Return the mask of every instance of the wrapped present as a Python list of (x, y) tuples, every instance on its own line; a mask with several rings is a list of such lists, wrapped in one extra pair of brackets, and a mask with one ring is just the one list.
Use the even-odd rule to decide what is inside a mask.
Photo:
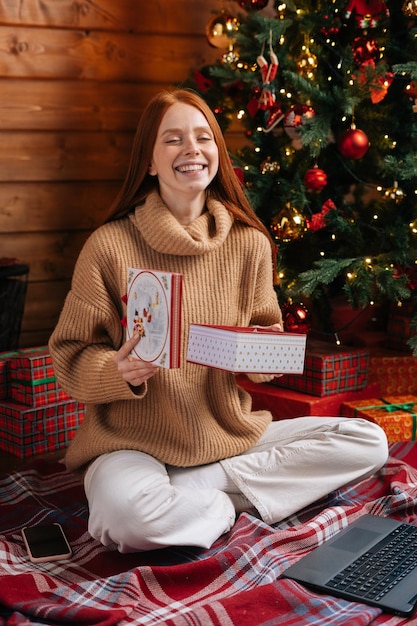
[(366, 387), (368, 381), (369, 359), (369, 352), (364, 349), (341, 346), (318, 341), (309, 340), (306, 349), (304, 371), (301, 375), (287, 374), (274, 380), (275, 385), (317, 396), (325, 396), (351, 390), (360, 390)]
[(382, 349), (375, 349), (370, 351), (369, 376), (369, 380), (373, 380), (378, 381), (381, 387), (381, 394), (399, 395), (410, 394), (417, 394), (417, 359), (410, 355), (405, 355), (404, 352)]
[(10, 363), (14, 357), (21, 355), (28, 354), (42, 350), (47, 349), (43, 346), (39, 347), (26, 348), (12, 351), (0, 352), (0, 399), (5, 399), (9, 396), (8, 383), (8, 372)]
[(417, 420), (417, 396), (410, 395), (398, 396), (388, 396), (380, 398), (374, 398), (367, 400), (344, 402), (341, 407), (341, 415), (347, 417), (362, 417), (379, 425), (385, 431), (389, 443), (404, 441), (416, 440)]
[(18, 351), (13, 351), (11, 352), (4, 352), (0, 353), (0, 399), (5, 399), (8, 393), (7, 388), (7, 373), (8, 365), (12, 356), (15, 356), (19, 354)]
[(363, 390), (355, 391), (347, 391), (320, 397), (276, 386), (268, 383), (258, 384), (251, 381), (244, 375), (237, 375), (237, 383), (252, 396), (252, 410), (269, 410), (275, 420), (306, 416), (339, 416), (342, 402), (365, 400), (378, 396), (380, 389), (378, 382), (368, 384)]
[(7, 375), (8, 381), (8, 395), (7, 397), (18, 403), (33, 407), (38, 407), (55, 403), (66, 401), (71, 399), (65, 391), (58, 384), (55, 376), (51, 357), (46, 346), (29, 352), (21, 352), (17, 355), (12, 357), (9, 362)]
[(67, 447), (84, 417), (84, 405), (73, 400), (36, 408), (32, 408), (12, 402), (3, 402), (0, 406), (0, 449), (19, 457), (23, 458), (56, 450)]
[(235, 372), (266, 373), (291, 372), (302, 373), (304, 364), (306, 335), (300, 334), (273, 331), (267, 328), (249, 327), (238, 327), (190, 324), (189, 335), (187, 361), (194, 363)]

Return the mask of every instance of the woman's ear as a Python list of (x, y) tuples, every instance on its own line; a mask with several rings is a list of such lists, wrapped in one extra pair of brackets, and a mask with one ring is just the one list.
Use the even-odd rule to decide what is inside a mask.
[(151, 176), (155, 176), (157, 174), (156, 170), (153, 165), (152, 163), (149, 165), (148, 172)]

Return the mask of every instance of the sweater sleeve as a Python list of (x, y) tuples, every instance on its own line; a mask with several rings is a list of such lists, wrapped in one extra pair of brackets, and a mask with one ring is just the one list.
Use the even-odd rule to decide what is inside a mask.
[(107, 277), (101, 268), (112, 267), (110, 259), (106, 259), (103, 250), (107, 249), (99, 240), (99, 235), (93, 234), (84, 246), (77, 261), (73, 276), (71, 288), (67, 296), (56, 327), (49, 341), (49, 348), (53, 361), (55, 373), (62, 387), (76, 400), (88, 403), (105, 403), (123, 399), (140, 399), (146, 391), (146, 383), (133, 391), (120, 375), (114, 362), (113, 357), (123, 342), (124, 333), (121, 321), (123, 310), (118, 286), (113, 274), (107, 271)]
[(254, 274), (254, 287), (252, 309), (250, 325), (268, 326), (277, 323), (282, 323), (282, 314), (278, 302), (277, 296), (273, 284), (273, 264), (270, 244), (266, 237), (260, 233), (257, 232), (259, 245), (254, 247), (255, 251), (253, 260)]

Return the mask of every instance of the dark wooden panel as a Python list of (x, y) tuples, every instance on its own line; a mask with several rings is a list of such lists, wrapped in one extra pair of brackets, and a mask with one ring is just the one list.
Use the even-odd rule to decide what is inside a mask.
[(26, 233), (0, 234), (0, 244), (1, 256), (9, 258), (16, 258), (21, 262), (29, 265), (29, 282), (67, 280), (71, 278), (75, 262), (81, 248), (89, 234), (89, 231), (69, 232), (47, 233)]
[(22, 331), (20, 335), (19, 343), (19, 347), (22, 348), (34, 347), (43, 346), (47, 345), (52, 329), (47, 329), (39, 331)]
[(56, 325), (61, 310), (67, 293), (70, 287), (70, 281), (50, 281), (46, 282), (36, 282), (28, 284), (27, 295), (25, 303), (24, 317), (22, 321), (21, 331), (27, 333), (31, 332), (48, 331)]
[(0, 59), (1, 75), (10, 77), (49, 78), (107, 81), (125, 81), (155, 83), (177, 83), (184, 80), (189, 75), (191, 67), (199, 67), (218, 58), (218, 50), (212, 48), (208, 45), (204, 35), (195, 35), (184, 38), (176, 34), (170, 36), (122, 34), (108, 32), (0, 26)]
[[(29, 133), (0, 131), (0, 181), (35, 181), (104, 180), (111, 181), (123, 179), (127, 169), (133, 137), (131, 133), (82, 132), (66, 133), (49, 133), (35, 132)], [(242, 144), (244, 137), (239, 133), (228, 133), (226, 138), (229, 149), (233, 151)]]
[(121, 182), (104, 182), (72, 182), (8, 183), (0, 183), (0, 233), (78, 230), (90, 230), (96, 228), (104, 219), (110, 204), (121, 186)]
[[(86, 0), (82, 1), (66, 0), (0, 0), (0, 23), (76, 28), (118, 30), (129, 30), (135, 32), (171, 33), (174, 25), (177, 32), (185, 35), (204, 32), (206, 24), (212, 16), (211, 10), (219, 8), (220, 4), (203, 0), (192, 0), (192, 11), (190, 0), (153, 0), (145, 3), (140, 0)], [(238, 12), (235, 2), (228, 2), (234, 15)]]
[(105, 130), (134, 131), (143, 108), (154, 94), (162, 89), (167, 88), (167, 84), (157, 84), (153, 85), (130, 83), (103, 83), (92, 81), (67, 81), (3, 78), (0, 82), (0, 130)]
[(74, 133), (11, 132), (3, 131), (0, 135), (0, 181), (35, 181), (48, 180), (52, 181), (65, 180), (119, 180), (125, 176), (133, 138), (131, 133), (82, 132)]

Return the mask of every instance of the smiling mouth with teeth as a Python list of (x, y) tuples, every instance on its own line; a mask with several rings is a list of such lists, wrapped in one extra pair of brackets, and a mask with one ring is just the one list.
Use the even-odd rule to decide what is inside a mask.
[(181, 172), (196, 171), (200, 171), (204, 169), (204, 165), (198, 164), (192, 164), (188, 165), (180, 166), (176, 169)]

